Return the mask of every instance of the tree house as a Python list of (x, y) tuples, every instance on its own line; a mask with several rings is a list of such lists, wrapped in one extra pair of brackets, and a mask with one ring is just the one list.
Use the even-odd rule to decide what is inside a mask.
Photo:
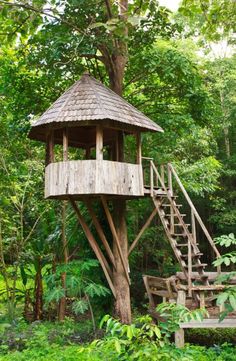
[[(197, 273), (199, 282), (209, 291), (210, 285), (208, 281), (208, 277), (204, 271), (206, 264), (202, 263), (201, 258), (202, 254), (199, 249), (197, 241), (196, 223), (200, 227), (217, 257), (221, 256), (175, 171), (171, 164), (156, 167), (151, 158), (144, 159), (148, 163), (148, 173), (146, 178), (142, 163), (141, 140), (141, 133), (149, 131), (154, 132), (163, 132), (160, 127), (115, 93), (90, 76), (85, 74), (61, 96), (55, 102), (32, 126), (29, 137), (46, 143), (45, 198), (69, 200), (74, 209), (88, 241), (100, 263), (115, 299), (115, 309), (122, 322), (130, 323), (131, 319), (129, 287), (130, 283), (128, 257), (155, 216), (159, 216), (168, 239), (182, 270), (183, 276), (187, 283), (188, 296), (196, 295), (198, 291), (193, 283)], [(152, 199), (153, 210), (129, 248), (125, 218), (125, 200), (144, 196), (148, 196)], [(101, 201), (113, 238), (113, 244), (109, 243), (93, 207), (93, 199)], [(124, 140), (127, 135), (134, 135), (136, 142), (136, 149), (133, 163), (127, 162), (124, 156)], [(178, 186), (186, 200), (189, 207), (191, 221), (188, 225), (184, 219), (185, 215), (181, 211), (181, 205), (177, 201), (174, 186)], [(82, 200), (87, 208), (100, 240), (96, 240), (80, 211), (79, 204)], [(144, 278), (149, 298), (152, 303), (152, 287), (148, 287), (148, 278)], [(105, 252), (100, 248), (101, 243)]]
[[(30, 138), (47, 142), (47, 154), (45, 176), (45, 198), (67, 199), (69, 195), (75, 199), (80, 199), (84, 197), (93, 197), (104, 195), (109, 197), (116, 196), (127, 198), (144, 196), (143, 173), (141, 162), (141, 131), (163, 131), (160, 127), (116, 94), (89, 75), (85, 75), (68, 90), (45, 112), (33, 126), (29, 134)], [(136, 160), (135, 165), (124, 161), (124, 135), (133, 134), (136, 139)], [(69, 147), (84, 149), (84, 159), (77, 160), (75, 151), (74, 158), (69, 153)], [(55, 161), (54, 147), (57, 143), (62, 145), (61, 159)]]

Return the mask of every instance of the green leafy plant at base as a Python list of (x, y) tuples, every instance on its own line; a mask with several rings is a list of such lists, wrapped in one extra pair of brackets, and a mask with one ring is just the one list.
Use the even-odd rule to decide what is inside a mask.
[[(226, 287), (225, 287), (224, 291), (220, 293), (217, 297), (217, 306), (224, 306), (224, 310), (220, 314), (219, 320), (222, 321), (230, 313), (236, 310), (236, 286), (232, 286), (228, 284), (227, 288), (227, 283), (229, 283), (232, 278), (236, 276), (236, 271), (231, 271), (226, 274), (217, 276), (217, 283), (226, 283)], [(236, 263), (236, 253), (234, 250), (223, 255), (214, 261), (212, 265), (217, 266), (222, 265), (229, 266)], [(236, 245), (236, 239), (233, 233), (228, 234), (230, 235), (223, 235), (219, 237), (215, 238), (215, 243), (226, 248)]]
[[(48, 288), (46, 295), (46, 306), (53, 302), (58, 302), (61, 298), (66, 296), (72, 300), (72, 310), (76, 315), (83, 314), (87, 311), (89, 311), (92, 319), (95, 333), (96, 327), (93, 309), (91, 303), (91, 299), (107, 296), (111, 292), (106, 287), (92, 280), (91, 272), (98, 267), (98, 261), (91, 259), (80, 261), (74, 261), (58, 266), (56, 272), (47, 276), (46, 280)], [(66, 290), (61, 287), (61, 274), (66, 272)]]

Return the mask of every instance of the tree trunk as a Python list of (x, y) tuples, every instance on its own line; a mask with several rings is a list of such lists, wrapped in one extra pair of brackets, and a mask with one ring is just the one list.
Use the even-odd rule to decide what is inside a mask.
[[(130, 293), (130, 289), (129, 285), (118, 251), (116, 244), (113, 241), (113, 249), (116, 266), (116, 270), (114, 269), (113, 273), (113, 277), (114, 287), (116, 291), (115, 312), (115, 316), (119, 318), (121, 322), (127, 324), (131, 323), (131, 314)], [(117, 233), (119, 239), (122, 252), (127, 263), (127, 270), (128, 268), (128, 248), (127, 229), (125, 217), (126, 209), (126, 200), (118, 200), (114, 202), (114, 216)]]
[(42, 271), (41, 259), (39, 255), (37, 262), (37, 269), (35, 279), (35, 288), (34, 293), (35, 297), (34, 310), (34, 319), (37, 320), (41, 320), (43, 315), (43, 291), (42, 276), (41, 269)]

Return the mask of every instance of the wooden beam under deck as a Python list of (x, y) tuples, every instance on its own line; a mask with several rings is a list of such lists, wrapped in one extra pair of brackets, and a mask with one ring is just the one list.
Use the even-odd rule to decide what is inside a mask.
[(114, 257), (108, 242), (101, 226), (94, 212), (91, 204), (91, 200), (85, 199), (84, 198), (84, 202), (87, 207), (89, 213), (92, 219), (94, 225), (101, 240), (106, 250), (107, 254), (111, 261), (113, 266), (116, 268)]
[(131, 284), (130, 278), (129, 277), (127, 265), (128, 267), (128, 265), (125, 260), (121, 248), (120, 243), (115, 227), (110, 211), (107, 204), (106, 198), (103, 196), (101, 196), (102, 203), (105, 211), (110, 228), (115, 242), (117, 247), (118, 251), (125, 273), (128, 283), (129, 284)]
[(99, 261), (101, 265), (108, 283), (113, 294), (116, 299), (116, 294), (114, 286), (111, 277), (111, 271), (109, 266), (97, 243), (89, 228), (84, 219), (76, 203), (73, 199), (72, 197), (69, 197), (71, 204), (75, 211), (77, 215), (79, 221), (88, 240), (90, 245)]

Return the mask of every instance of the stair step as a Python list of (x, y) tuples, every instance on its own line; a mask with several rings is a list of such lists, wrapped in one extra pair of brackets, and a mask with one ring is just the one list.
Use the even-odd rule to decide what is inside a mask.
[(171, 233), (172, 236), (185, 236), (186, 237), (187, 236), (186, 233)]
[[(179, 224), (174, 224), (174, 226), (182, 226), (184, 225), (177, 223)], [(185, 226), (189, 227), (191, 224), (185, 223), (184, 222)]]
[[(192, 258), (194, 258), (199, 257), (203, 255), (203, 253), (200, 253), (200, 252), (196, 254), (192, 254)], [(188, 258), (188, 254), (185, 254), (181, 255), (181, 257), (187, 259)]]
[[(203, 263), (199, 264), (192, 265), (192, 268), (203, 268), (207, 266), (209, 264)], [(188, 268), (187, 264), (185, 267)]]
[[(170, 204), (162, 204), (162, 206), (167, 207), (172, 207), (172, 205)], [(184, 205), (180, 204), (177, 204), (174, 206), (178, 207), (182, 207)]]
[[(186, 243), (177, 243), (176, 246), (179, 247), (186, 247), (184, 246), (188, 247), (188, 244)], [(199, 243), (195, 243), (195, 245), (199, 245)]]
[[(173, 216), (177, 217), (177, 214), (166, 214), (166, 216)], [(185, 217), (187, 215), (185, 214), (180, 214), (181, 217)]]

